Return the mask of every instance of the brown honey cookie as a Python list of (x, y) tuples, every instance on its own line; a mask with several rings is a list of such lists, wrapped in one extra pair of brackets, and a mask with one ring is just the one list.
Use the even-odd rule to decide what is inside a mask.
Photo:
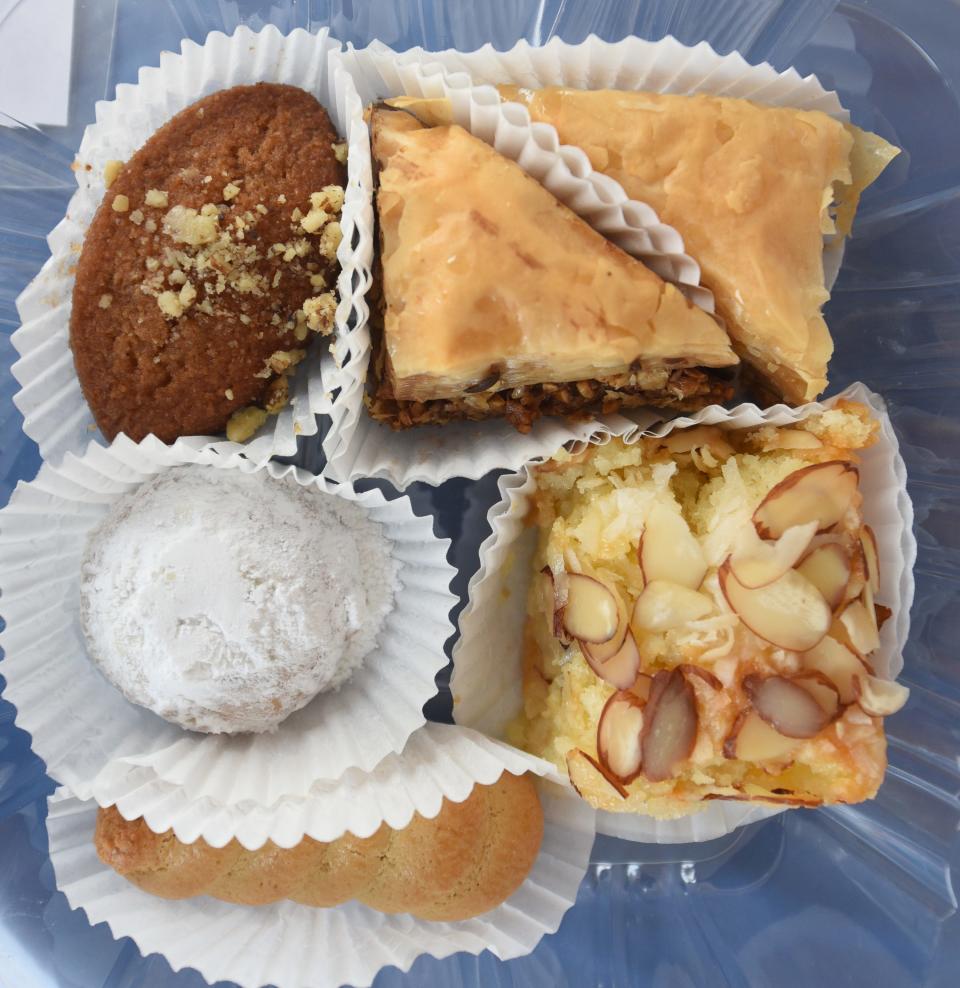
[(288, 378), (315, 336), (332, 332), (345, 167), (345, 150), (325, 110), (310, 93), (290, 86), (263, 83), (220, 91), (189, 106), (161, 128), (124, 164), (113, 163), (104, 170), (108, 189), (86, 235), (77, 270), (70, 333), (75, 364), (85, 398), (107, 440), (122, 432), (137, 441), (152, 433), (167, 443), (183, 435), (221, 434), (241, 442), (287, 402)]

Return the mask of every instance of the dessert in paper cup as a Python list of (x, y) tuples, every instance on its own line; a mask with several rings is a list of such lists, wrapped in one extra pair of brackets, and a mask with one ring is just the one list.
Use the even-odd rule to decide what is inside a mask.
[(190, 436), (192, 445), (259, 462), (296, 452), (297, 437), (317, 434), (316, 416), (329, 410), (323, 371), (334, 329), (358, 320), (369, 231), (356, 223), (370, 190), (361, 175), (367, 137), (352, 80), (330, 63), (338, 44), (325, 31), (282, 34), (271, 26), (256, 33), (243, 26), (230, 36), (213, 32), (202, 46), (185, 40), (180, 54), (164, 52), (159, 67), (142, 68), (136, 85), (119, 85), (114, 101), (97, 103), (97, 120), (87, 128), (74, 165), (78, 186), (63, 220), (48, 237), (52, 256), (17, 301), (22, 325), (12, 338), (20, 357), (12, 371), (22, 387), (14, 399), (45, 460), (58, 463), (66, 453), (81, 454), (92, 437), (157, 437), (168, 443)]
[(642, 433), (638, 428), (598, 433), (593, 442), (501, 479), (502, 501), (490, 512), (491, 527), (461, 620), (451, 685), (456, 722), (511, 741), (567, 770), (574, 787), (597, 809), (600, 832), (649, 842), (708, 840), (784, 807), (856, 802), (874, 796), (886, 766), (883, 719), (906, 703), (907, 690), (895, 682), (909, 626), (916, 547), (902, 459), (881, 399), (857, 384), (835, 398), (799, 407), (709, 409)]
[(557, 782), (546, 764), (454, 726), (429, 725), (412, 737), (405, 751), (358, 785), (343, 780), (350, 796), (316, 795), (296, 819), (322, 820), (327, 805), (352, 829), (343, 831), (322, 823), (323, 838), (304, 837), (297, 823), (284, 846), (183, 843), (173, 834), (157, 835), (142, 819), (126, 820), (116, 807), (101, 808), (65, 795), (51, 798), (48, 819), (51, 858), (58, 886), (74, 908), (83, 908), (92, 923), (107, 921), (114, 936), (131, 936), (143, 953), (162, 952), (173, 968), (194, 967), (211, 983), (226, 979), (254, 988), (267, 982), (282, 987), (368, 985), (384, 965), (407, 970), (418, 955), (490, 950), (503, 960), (530, 952), (545, 934), (553, 932), (576, 897), (594, 839), (593, 811)]
[(44, 466), (34, 481), (19, 485), (0, 517), (6, 694), (51, 775), (80, 798), (99, 798), (101, 779), (143, 767), (195, 797), (269, 806), (282, 795), (304, 795), (318, 779), (336, 780), (349, 768), (371, 769), (424, 723), (422, 707), (435, 693), (434, 676), (445, 665), (444, 642), (451, 634), (448, 541), (434, 537), (431, 518), (415, 516), (408, 500), (335, 486), (294, 467), (225, 458), (182, 441), (168, 447), (151, 438), (137, 445), (121, 436), (108, 449), (92, 442), (83, 457), (67, 456), (60, 467)]
[(832, 343), (821, 313), (861, 191), (875, 179), (897, 149), (846, 124), (846, 112), (815, 80), (674, 42), (608, 44), (592, 39), (582, 45), (518, 46), (509, 52), (393, 52), (381, 45), (335, 56), (354, 78), (370, 124), (380, 239), (374, 270), (370, 328), (337, 341), (340, 371), (326, 450), (332, 476), (381, 475), (398, 484), (480, 474), (547, 455), (559, 440), (584, 439), (587, 416), (609, 426), (609, 416), (651, 406), (690, 411), (730, 399), (738, 366), (765, 401), (780, 396), (795, 404), (823, 391)]

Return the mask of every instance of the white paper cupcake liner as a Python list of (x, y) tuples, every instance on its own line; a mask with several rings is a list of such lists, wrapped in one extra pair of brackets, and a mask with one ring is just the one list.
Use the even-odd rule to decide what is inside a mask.
[[(543, 843), (533, 868), (520, 888), (502, 905), (475, 919), (451, 923), (427, 922), (407, 915), (387, 916), (354, 902), (328, 909), (315, 909), (287, 901), (255, 908), (232, 905), (206, 897), (179, 901), (162, 900), (139, 890), (101, 863), (92, 844), (97, 804), (68, 797), (50, 799), (48, 825), (50, 855), (58, 885), (73, 908), (83, 908), (91, 923), (107, 922), (114, 936), (131, 936), (143, 954), (162, 953), (174, 969), (195, 968), (211, 983), (228, 979), (250, 988), (268, 983), (283, 988), (335, 988), (340, 985), (368, 986), (380, 969), (391, 964), (405, 972), (421, 953), (442, 958), (460, 950), (475, 954), (488, 950), (503, 960), (529, 953), (544, 935), (555, 931), (574, 900), (586, 869), (594, 837), (594, 812), (559, 784), (543, 780), (539, 785), (545, 820)], [(448, 780), (435, 777), (441, 762), (423, 748), (422, 757), (410, 750), (406, 768), (391, 773), (408, 792), (433, 784), (442, 789)], [(496, 766), (497, 751), (489, 741), (473, 741), (474, 748), (492, 782), (516, 764), (517, 755), (508, 753), (504, 763)], [(457, 763), (469, 749), (453, 739), (457, 729), (432, 730), (434, 746), (456, 745), (459, 754), (451, 757), (455, 775), (469, 776), (473, 768)], [(451, 788), (465, 799), (472, 787), (453, 782)], [(399, 818), (409, 821), (410, 813), (405, 809)], [(390, 822), (385, 808), (382, 819)]]
[(218, 848), (234, 838), (252, 851), (269, 840), (281, 847), (293, 847), (305, 836), (324, 842), (335, 840), (348, 831), (359, 837), (371, 836), (383, 822), (396, 830), (407, 826), (415, 812), (429, 819), (437, 815), (444, 798), (458, 803), (467, 797), (475, 784), (493, 784), (504, 770), (518, 775), (528, 771), (557, 783), (563, 781), (551, 763), (476, 732), (456, 725), (427, 723), (411, 735), (401, 753), (388, 755), (369, 772), (351, 768), (336, 782), (315, 782), (304, 797), (285, 796), (269, 807), (254, 803), (224, 804), (210, 797), (192, 799), (184, 787), (159, 779), (149, 767), (130, 772), (124, 765), (110, 767), (102, 774), (97, 794), (100, 805), (115, 805), (127, 820), (143, 817), (150, 828), (159, 834), (171, 829), (182, 842), (191, 843), (200, 838)]
[[(270, 25), (257, 33), (243, 26), (230, 36), (212, 32), (202, 46), (185, 39), (181, 54), (163, 52), (159, 67), (141, 68), (137, 85), (118, 85), (115, 100), (96, 104), (96, 122), (87, 127), (78, 154), (75, 172), (78, 186), (64, 218), (47, 238), (52, 257), (16, 301), (22, 325), (11, 337), (20, 358), (11, 369), (21, 387), (13, 400), (24, 416), (24, 428), (48, 462), (59, 462), (66, 453), (81, 454), (92, 437), (103, 442), (80, 388), (69, 344), (69, 327), (75, 267), (86, 231), (105, 192), (103, 173), (108, 160), (126, 160), (166, 121), (193, 102), (222, 88), (265, 81), (292, 84), (313, 93), (328, 111), (336, 128), (348, 143), (348, 179), (341, 221), (344, 237), (337, 254), (342, 269), (338, 279), (339, 302), (335, 321), (339, 332), (360, 321), (361, 301), (366, 285), (362, 272), (369, 269), (369, 227), (357, 224), (357, 215), (365, 209), (370, 190), (354, 163), (355, 155), (370, 157), (361, 106), (349, 76), (333, 67), (329, 56), (340, 47), (325, 30), (314, 35), (299, 29), (286, 36)], [(316, 340), (291, 382), (291, 401), (278, 417), (271, 417), (252, 439), (241, 445), (219, 437), (199, 437), (193, 445), (213, 448), (225, 455), (241, 454), (259, 464), (274, 455), (294, 455), (297, 436), (317, 434), (316, 416), (329, 411), (329, 394), (322, 378), (322, 364), (330, 361), (327, 342)]]
[[(603, 176), (581, 172), (584, 157), (577, 149), (561, 148), (553, 128), (539, 123), (527, 128), (528, 114), (520, 107), (495, 109), (489, 85), (511, 83), (533, 88), (552, 85), (684, 93), (703, 92), (752, 99), (763, 103), (821, 110), (844, 121), (848, 118), (835, 93), (826, 91), (814, 76), (802, 77), (793, 69), (778, 73), (770, 64), (750, 65), (738, 54), (720, 55), (704, 42), (690, 49), (670, 37), (653, 43), (630, 37), (614, 44), (592, 37), (574, 46), (555, 38), (540, 48), (523, 41), (504, 53), (488, 45), (473, 52), (428, 52), (418, 47), (399, 54), (381, 43), (332, 56), (353, 77), (363, 103), (393, 95), (450, 95), (460, 122), (508, 154), (545, 162), (531, 171), (543, 180), (557, 178), (556, 194), (571, 181), (581, 180), (581, 194), (569, 203), (608, 234), (619, 228), (629, 243), (629, 220), (653, 219), (639, 204), (626, 207), (612, 190), (624, 191)], [(340, 373), (333, 372), (337, 387), (331, 414), (334, 424), (324, 443), (330, 477), (381, 476), (401, 488), (415, 481), (437, 484), (453, 477), (477, 478), (496, 468), (518, 469), (523, 463), (551, 455), (562, 442), (587, 439), (597, 423), (570, 425), (558, 420), (536, 422), (528, 435), (520, 435), (504, 422), (460, 423), (395, 431), (370, 419), (362, 405), (370, 348), (367, 326), (337, 341)], [(829, 288), (839, 268), (843, 242), (825, 246), (824, 264)], [(609, 432), (625, 426), (622, 417), (603, 417), (596, 421)], [(600, 205), (608, 195), (617, 203), (612, 213)], [(654, 253), (645, 258), (652, 266), (659, 263)], [(593, 196), (582, 194), (583, 185), (593, 188)], [(631, 415), (643, 424), (655, 419)], [(367, 219), (373, 232), (373, 210)]]
[[(371, 769), (389, 753), (401, 750), (412, 732), (424, 723), (422, 705), (435, 694), (434, 676), (445, 665), (444, 644), (452, 631), (448, 615), (457, 598), (448, 589), (455, 570), (445, 561), (449, 540), (435, 538), (430, 517), (416, 517), (406, 497), (387, 502), (378, 491), (357, 494), (349, 486), (337, 488), (294, 467), (230, 459), (181, 441), (170, 447), (150, 438), (138, 445), (121, 436), (107, 449), (92, 442), (84, 457), (67, 455), (58, 469), (46, 464), (33, 482), (19, 485), (0, 515), (0, 609), (6, 622), (0, 641), (7, 655), (0, 667), (7, 683), (4, 696), (17, 706), (17, 724), (32, 734), (34, 750), (46, 761), (49, 774), (82, 798), (98, 798), (100, 776), (109, 765), (113, 782), (119, 769), (149, 768), (160, 779), (184, 786), (191, 798), (211, 797), (225, 803), (247, 801), (269, 806), (283, 795), (304, 795), (317, 779), (336, 780), (349, 768)], [(186, 732), (125, 699), (99, 672), (87, 655), (78, 617), (81, 556), (87, 534), (122, 494), (170, 466), (196, 464), (251, 473), (265, 468), (275, 481), (316, 487), (318, 494), (356, 502), (381, 526), (399, 566), (399, 589), (373, 650), (341, 690), (322, 694), (285, 720), (275, 733), (255, 735), (203, 735)]]
[[(530, 494), (534, 488), (534, 478), (525, 468), (501, 478), (499, 485), (503, 498), (487, 515), (493, 532), (480, 548), (480, 568), (469, 583), (467, 605), (460, 618), (460, 636), (453, 650), (454, 667), (451, 682), (456, 722), (499, 738), (522, 707), (521, 654), (531, 562), (536, 546), (536, 530), (525, 523)], [(882, 627), (880, 647), (870, 658), (879, 676), (895, 678), (902, 668), (902, 650), (907, 640), (914, 589), (912, 570), (916, 555), (916, 542), (912, 531), (913, 511), (906, 489), (906, 472), (895, 433), (881, 398), (857, 383), (832, 399), (795, 408), (779, 404), (763, 411), (749, 403), (727, 410), (717, 406), (662, 424), (646, 433), (631, 424), (615, 430), (599, 430), (593, 441), (603, 443), (615, 435), (634, 443), (643, 434), (660, 436), (695, 424), (717, 424), (740, 428), (770, 424), (782, 426), (801, 421), (846, 397), (869, 406), (882, 427), (877, 444), (859, 453), (864, 516), (877, 535), (881, 572), (881, 589), (876, 598), (893, 610), (893, 617)], [(780, 808), (712, 800), (704, 810), (679, 820), (663, 821), (633, 814), (598, 813), (598, 831), (616, 836), (658, 844), (716, 839), (744, 824), (780, 812)]]

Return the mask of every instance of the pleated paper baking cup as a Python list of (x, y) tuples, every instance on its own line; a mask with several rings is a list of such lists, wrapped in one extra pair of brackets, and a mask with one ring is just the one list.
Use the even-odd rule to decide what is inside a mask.
[(130, 772), (126, 766), (108, 767), (99, 782), (98, 803), (115, 806), (127, 820), (143, 817), (150, 828), (159, 834), (172, 829), (179, 840), (189, 844), (199, 839), (219, 848), (234, 838), (253, 851), (269, 840), (285, 849), (296, 845), (305, 836), (321, 842), (333, 841), (348, 832), (362, 838), (370, 836), (384, 823), (396, 830), (407, 826), (415, 813), (429, 819), (438, 815), (443, 799), (461, 803), (477, 784), (492, 785), (504, 770), (519, 775), (527, 772), (562, 783), (553, 764), (477, 732), (455, 725), (427, 723), (411, 735), (401, 753), (388, 755), (369, 772), (351, 768), (336, 782), (315, 782), (305, 796), (284, 796), (269, 807), (253, 803), (225, 804), (209, 797), (193, 799), (183, 787), (159, 779), (149, 767)]
[[(501, 500), (487, 516), (493, 532), (480, 548), (480, 568), (469, 584), (467, 606), (460, 617), (460, 637), (453, 651), (454, 667), (451, 680), (455, 721), (495, 737), (503, 737), (509, 723), (522, 708), (521, 659), (528, 587), (537, 534), (525, 521), (535, 480), (527, 468), (500, 478)], [(598, 435), (596, 442), (605, 442), (615, 436), (634, 443), (643, 435), (663, 436), (674, 430), (702, 424), (743, 428), (763, 425), (788, 426), (824, 410), (843, 398), (865, 403), (881, 425), (877, 443), (858, 453), (864, 517), (877, 536), (881, 574), (879, 599), (892, 609), (893, 615), (881, 628), (879, 649), (870, 657), (878, 675), (894, 679), (902, 668), (902, 650), (907, 640), (914, 589), (912, 570), (916, 555), (916, 542), (912, 531), (913, 509), (906, 490), (906, 472), (894, 431), (881, 398), (858, 383), (831, 399), (794, 408), (779, 404), (763, 411), (750, 403), (727, 410), (714, 405), (692, 416), (678, 418), (646, 433), (634, 425)], [(777, 807), (711, 800), (703, 810), (681, 819), (664, 821), (633, 814), (598, 813), (598, 831), (644, 842), (667, 843), (702, 841), (720, 837), (738, 827), (782, 810)]]
[[(69, 343), (69, 326), (76, 262), (87, 230), (104, 195), (104, 167), (109, 160), (127, 160), (162, 125), (188, 105), (215, 91), (238, 85), (271, 82), (295, 85), (313, 94), (328, 111), (337, 130), (348, 143), (348, 179), (341, 219), (343, 238), (337, 254), (341, 269), (337, 285), (340, 298), (335, 319), (339, 333), (358, 321), (371, 248), (369, 225), (357, 224), (357, 215), (367, 208), (370, 193), (369, 170), (364, 175), (363, 162), (370, 157), (361, 106), (349, 75), (332, 67), (330, 56), (339, 46), (324, 29), (316, 35), (298, 29), (286, 36), (270, 25), (257, 33), (243, 26), (230, 36), (212, 32), (202, 46), (185, 39), (181, 53), (163, 52), (159, 67), (142, 68), (136, 85), (118, 85), (115, 100), (96, 103), (96, 122), (86, 128), (74, 169), (79, 188), (68, 205), (66, 216), (47, 237), (52, 257), (16, 301), (22, 325), (11, 338), (20, 357), (11, 370), (22, 388), (13, 398), (24, 417), (24, 428), (48, 462), (59, 462), (66, 453), (81, 454), (92, 437), (101, 438), (77, 378)], [(199, 437), (193, 445), (213, 448), (225, 455), (241, 454), (259, 464), (274, 455), (294, 455), (297, 437), (313, 435), (318, 431), (316, 416), (329, 411), (329, 394), (323, 379), (323, 363), (330, 361), (327, 342), (316, 341), (291, 381), (291, 402), (244, 444), (232, 443), (221, 437)]]
[(205, 897), (176, 901), (155, 898), (132, 885), (101, 863), (92, 844), (97, 804), (53, 796), (47, 820), (50, 855), (57, 883), (74, 909), (83, 909), (92, 924), (106, 922), (115, 937), (130, 936), (143, 954), (162, 953), (174, 969), (196, 968), (208, 982), (233, 981), (247, 988), (268, 984), (283, 988), (336, 988), (341, 985), (368, 986), (382, 967), (395, 966), (405, 972), (420, 954), (441, 958), (460, 951), (477, 954), (487, 949), (503, 960), (529, 954), (544, 935), (555, 931), (574, 900), (587, 866), (594, 835), (594, 813), (564, 787), (544, 780), (539, 785), (545, 825), (540, 852), (526, 880), (504, 904), (476, 918), (457, 922), (429, 922), (406, 915), (385, 915), (354, 902), (326, 909), (313, 908), (288, 901), (260, 907), (237, 906)]
[[(101, 777), (109, 766), (113, 783), (121, 769), (149, 768), (159, 779), (183, 786), (192, 798), (210, 797), (225, 803), (245, 801), (269, 806), (283, 795), (304, 795), (318, 779), (335, 780), (350, 768), (371, 769), (390, 753), (400, 751), (411, 734), (424, 723), (422, 705), (435, 694), (434, 676), (445, 665), (444, 642), (452, 634), (449, 612), (456, 599), (448, 588), (455, 570), (445, 561), (449, 541), (434, 537), (431, 517), (416, 517), (407, 497), (386, 501), (378, 491), (356, 493), (349, 486), (337, 487), (293, 467), (271, 463), (262, 468), (244, 459), (232, 465), (212, 450), (197, 450), (185, 441), (167, 447), (150, 437), (138, 445), (121, 436), (108, 449), (92, 442), (82, 458), (68, 454), (59, 468), (45, 465), (33, 482), (19, 484), (0, 516), (0, 607), (6, 625), (0, 637), (6, 656), (0, 668), (7, 682), (4, 696), (17, 706), (17, 724), (32, 734), (34, 750), (45, 760), (49, 774), (82, 798), (98, 798)], [(296, 484), (316, 490), (316, 495), (354, 502), (382, 529), (398, 567), (398, 589), (373, 649), (341, 689), (322, 694), (288, 717), (273, 734), (205, 735), (185, 731), (128, 700), (106, 680), (88, 656), (80, 626), (80, 562), (88, 534), (118, 498), (160, 472), (187, 463), (251, 473), (266, 469), (275, 484)]]
[[(648, 206), (620, 201), (623, 188), (602, 176), (582, 171), (585, 156), (577, 149), (561, 148), (552, 127), (538, 123), (529, 128), (527, 112), (519, 105), (496, 110), (488, 85), (513, 84), (533, 88), (555, 85), (680, 93), (704, 92), (822, 111), (845, 121), (848, 115), (833, 92), (827, 92), (814, 76), (802, 77), (793, 69), (778, 73), (770, 64), (750, 65), (738, 54), (720, 55), (704, 42), (690, 49), (670, 37), (654, 43), (631, 37), (612, 45), (593, 36), (580, 44), (569, 45), (556, 37), (540, 48), (523, 41), (505, 53), (487, 45), (473, 52), (409, 50), (399, 54), (381, 43), (333, 55), (334, 61), (351, 73), (364, 104), (388, 95), (447, 96), (458, 114), (457, 120), (519, 161), (545, 183), (557, 180), (556, 193), (572, 181), (581, 180), (579, 191), (568, 203), (609, 236), (620, 230), (626, 245), (640, 246), (629, 222), (654, 230), (659, 222)], [(548, 457), (566, 440), (587, 441), (597, 425), (608, 433), (626, 427), (624, 417), (601, 417), (594, 424), (539, 420), (525, 436), (499, 421), (428, 426), (395, 432), (369, 418), (362, 405), (370, 352), (370, 336), (366, 326), (338, 340), (340, 373), (333, 372), (338, 388), (331, 413), (334, 426), (324, 442), (331, 476), (349, 480), (363, 475), (384, 477), (401, 488), (416, 480), (436, 484), (455, 476), (475, 479), (496, 468), (517, 469), (522, 463)], [(824, 263), (828, 286), (833, 284), (842, 256), (842, 242), (825, 246)], [(664, 274), (671, 274), (653, 250), (643, 260)], [(667, 253), (683, 252), (682, 239), (677, 234)], [(677, 260), (674, 275), (690, 270)], [(631, 413), (641, 425), (655, 420)]]

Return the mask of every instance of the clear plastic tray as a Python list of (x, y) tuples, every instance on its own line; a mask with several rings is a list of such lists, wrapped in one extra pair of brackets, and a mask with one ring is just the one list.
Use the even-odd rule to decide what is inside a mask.
[[(69, 125), (40, 131), (0, 129), (0, 502), (40, 465), (35, 445), (23, 436), (12, 396), (10, 332), (18, 326), (14, 299), (48, 256), (44, 236), (60, 218), (75, 184), (69, 166), (95, 102), (186, 37), (201, 41), (209, 31), (273, 22), (282, 30), (328, 26), (337, 38), (362, 47), (376, 37), (396, 47), (507, 47), (523, 36), (539, 44), (556, 35), (577, 42), (593, 31), (611, 41), (630, 33), (653, 39), (671, 33), (688, 44), (705, 38), (718, 49), (815, 73), (838, 92), (857, 123), (878, 131), (906, 151), (866, 195), (827, 316), (838, 344), (831, 370), (833, 391), (859, 378), (887, 398), (909, 471), (920, 548), (913, 625), (903, 677), (914, 693), (906, 709), (888, 722), (890, 770), (877, 800), (860, 807), (790, 812), (708, 844), (662, 847), (598, 838), (577, 906), (532, 955), (503, 965), (491, 957), (420, 958), (409, 974), (381, 971), (376, 986), (716, 986), (953, 988), (960, 983), (960, 920), (957, 916), (960, 796), (960, 321), (960, 8), (951, 0), (683, 0), (493, 0), (360, 2), (356, 0), (165, 0), (77, 0)], [(202, 986), (196, 971), (173, 972), (158, 955), (143, 959), (130, 940), (114, 941), (104, 926), (93, 928), (55, 892), (45, 850), (44, 797), (53, 789), (25, 734), (13, 725), (15, 710), (0, 698), (0, 987)], [(452, 481), (435, 490), (414, 485), (415, 508), (432, 508), (461, 573), (453, 588), (463, 594), (486, 532), (485, 513), (497, 495), (494, 476), (476, 482)], [(447, 719), (450, 695), (442, 693), (427, 709), (433, 719)], [(306, 467), (317, 469), (317, 439), (300, 451)]]

